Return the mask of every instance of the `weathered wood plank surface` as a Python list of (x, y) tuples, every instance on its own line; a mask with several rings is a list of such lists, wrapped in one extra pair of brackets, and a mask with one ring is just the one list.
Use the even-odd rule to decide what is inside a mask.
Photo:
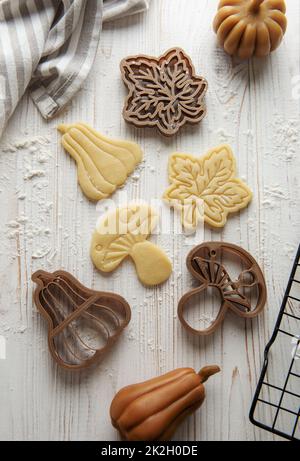
[[(266, 60), (239, 63), (231, 60), (217, 47), (211, 25), (217, 4), (217, 0), (153, 0), (148, 14), (125, 19), (105, 26), (95, 66), (83, 89), (58, 119), (46, 124), (26, 94), (11, 121), (1, 142), (0, 169), (0, 281), (1, 285), (0, 334), (6, 339), (7, 359), (0, 362), (0, 440), (114, 440), (118, 437), (110, 424), (108, 412), (111, 399), (119, 388), (180, 366), (200, 367), (204, 364), (217, 363), (222, 367), (222, 374), (212, 379), (207, 386), (208, 398), (201, 411), (187, 421), (178, 432), (176, 438), (182, 440), (273, 440), (272, 436), (253, 427), (249, 422), (248, 413), (260, 371), (263, 349), (272, 331), (299, 239), (300, 117), (298, 100), (294, 98), (292, 81), (300, 72), (299, 33), (300, 6), (297, 0), (288, 0), (289, 29), (281, 49)], [(250, 324), (231, 316), (214, 336), (201, 340), (190, 337), (183, 330), (176, 316), (178, 300), (193, 283), (185, 268), (185, 257), (195, 241), (187, 243), (182, 235), (168, 235), (153, 237), (166, 249), (174, 264), (174, 274), (166, 285), (153, 289), (143, 288), (137, 280), (133, 266), (127, 263), (110, 277), (102, 277), (93, 267), (89, 257), (90, 236), (98, 217), (96, 206), (86, 200), (77, 184), (75, 164), (63, 151), (55, 128), (58, 122), (87, 121), (109, 136), (137, 140), (145, 151), (145, 161), (137, 174), (140, 178), (130, 178), (124, 189), (132, 199), (160, 198), (167, 185), (167, 156), (175, 150), (199, 155), (220, 142), (230, 142), (236, 154), (240, 176), (245, 179), (254, 191), (254, 200), (248, 210), (230, 219), (222, 233), (205, 229), (205, 239), (227, 240), (243, 246), (255, 255), (265, 271), (269, 291), (268, 306), (263, 315)], [(133, 317), (129, 328), (101, 365), (91, 372), (72, 374), (56, 369), (48, 353), (45, 323), (32, 304), (31, 272), (41, 267), (51, 271), (64, 267), (89, 287), (118, 292), (131, 303)], [(125, 125), (121, 113), (125, 90), (120, 80), (119, 63), (124, 56), (137, 53), (159, 54), (172, 46), (181, 46), (190, 54), (198, 71), (208, 79), (210, 89), (207, 97), (208, 115), (200, 127), (184, 129), (176, 138), (166, 140), (149, 130), (139, 131)]]

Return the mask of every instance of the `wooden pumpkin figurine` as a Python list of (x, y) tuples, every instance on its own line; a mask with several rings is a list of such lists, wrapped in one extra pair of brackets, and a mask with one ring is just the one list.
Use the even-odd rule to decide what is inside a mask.
[(205, 389), (203, 384), (211, 376), (221, 371), (218, 366), (209, 366), (202, 369), (198, 374), (192, 368), (180, 368), (161, 376), (142, 383), (129, 386), (124, 388), (117, 393), (111, 404), (110, 413), (113, 426), (119, 431), (123, 439), (130, 441), (166, 441), (170, 440), (180, 423), (189, 415), (196, 411), (202, 404), (205, 398)]
[(287, 29), (286, 9), (285, 0), (221, 0), (218, 8), (218, 12), (214, 20), (214, 29), (217, 35), (219, 42), (228, 54), (236, 56), (242, 59), (250, 59), (252, 56), (261, 57), (267, 56), (279, 46)]

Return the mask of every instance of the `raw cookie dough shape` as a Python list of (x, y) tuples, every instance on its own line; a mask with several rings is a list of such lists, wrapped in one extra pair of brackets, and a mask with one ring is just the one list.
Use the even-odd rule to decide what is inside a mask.
[(158, 58), (144, 55), (136, 55), (122, 60), (120, 67), (123, 80), (129, 91), (123, 111), (123, 116), (126, 121), (133, 124), (137, 127), (157, 127), (164, 136), (174, 136), (185, 123), (196, 124), (200, 122), (206, 114), (206, 107), (204, 103), (204, 97), (208, 87), (207, 81), (202, 77), (196, 75), (192, 61), (181, 48), (173, 48)]
[(119, 208), (109, 213), (101, 219), (92, 237), (91, 250), (91, 257), (95, 266), (101, 271), (106, 272), (112, 272), (120, 265), (123, 260), (129, 256), (133, 259), (140, 281), (146, 285), (151, 286), (160, 284), (164, 282), (170, 277), (172, 270), (172, 265), (165, 253), (158, 246), (146, 240), (156, 226), (158, 218), (152, 208), (147, 205), (142, 204)]
[[(184, 295), (179, 302), (178, 309), (178, 316), (181, 323), (189, 332), (199, 336), (212, 334), (221, 325), (228, 310), (230, 310), (239, 316), (246, 319), (251, 319), (259, 315), (265, 305), (267, 297), (267, 290), (264, 276), (256, 260), (245, 250), (236, 245), (222, 242), (209, 242), (200, 245), (192, 250), (187, 258), (187, 267), (191, 274), (200, 282), (200, 286), (192, 290)], [(208, 287), (213, 287), (219, 291), (221, 299), (221, 304), (219, 312), (213, 323), (206, 329), (202, 330), (198, 330), (192, 327), (185, 318), (185, 313), (188, 307), (188, 302), (195, 296), (208, 289)], [(239, 260), (243, 269), (236, 281), (232, 280), (227, 269), (222, 263), (222, 256), (237, 257)], [(257, 299), (253, 302), (252, 297), (254, 289), (256, 291)]]
[(183, 226), (186, 230), (194, 230), (201, 219), (212, 227), (220, 228), (225, 226), (227, 219), (229, 213), (237, 212), (246, 207), (252, 199), (252, 193), (243, 181), (236, 178), (236, 162), (231, 149), (228, 145), (223, 145), (212, 149), (204, 156), (197, 158), (187, 154), (176, 153), (171, 156), (169, 162), (169, 178), (171, 185), (165, 193), (163, 198), (169, 203), (181, 212), (181, 218)]
[(58, 126), (58, 130), (63, 134), (62, 139), (62, 145), (77, 163), (78, 173), (78, 181), (84, 194), (92, 201), (97, 201), (109, 197), (116, 189), (124, 184), (128, 176), (133, 172), (135, 168), (142, 160), (142, 152), (139, 146), (133, 142), (112, 140), (104, 136), (89, 126), (83, 123), (66, 125), (64, 124)]
[(62, 270), (51, 273), (40, 270), (32, 275), (32, 279), (37, 285), (33, 296), (36, 306), (48, 323), (48, 345), (53, 358), (59, 366), (69, 370), (78, 370), (88, 367), (102, 358), (104, 354), (108, 352), (130, 321), (131, 317), (130, 305), (120, 296), (114, 293), (109, 293), (88, 289), (70, 274)]

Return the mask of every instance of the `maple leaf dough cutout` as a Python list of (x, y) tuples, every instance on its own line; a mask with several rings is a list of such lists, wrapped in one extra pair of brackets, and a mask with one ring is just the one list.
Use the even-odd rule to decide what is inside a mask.
[(181, 212), (181, 218), (183, 227), (187, 230), (194, 230), (201, 219), (212, 227), (221, 228), (225, 226), (229, 214), (239, 211), (247, 206), (252, 199), (252, 193), (246, 184), (241, 180), (237, 178), (236, 163), (232, 150), (228, 145), (220, 145), (219, 147), (212, 149), (205, 155), (198, 159), (191, 155), (187, 154), (176, 153), (171, 156), (169, 162), (169, 178), (171, 185), (164, 194), (164, 199)]
[(157, 214), (151, 207), (146, 204), (131, 204), (131, 205), (120, 207), (106, 214), (99, 222), (93, 234), (90, 253), (94, 264), (101, 272), (112, 272), (121, 264), (123, 260), (129, 257), (133, 260), (139, 278), (142, 283), (148, 286), (152, 286), (160, 284), (164, 282), (170, 277), (172, 270), (172, 266), (170, 260), (160, 247), (147, 240), (155, 228), (158, 220)]

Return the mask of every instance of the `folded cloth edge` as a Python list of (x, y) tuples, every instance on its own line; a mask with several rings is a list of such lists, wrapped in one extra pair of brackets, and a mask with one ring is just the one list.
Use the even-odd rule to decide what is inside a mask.
[(107, 22), (122, 18), (131, 15), (140, 13), (147, 10), (149, 8), (149, 4), (150, 0), (123, 0), (123, 3), (121, 4), (115, 0), (107, 0), (107, 2), (104, 1), (103, 8), (103, 22)]
[(95, 60), (100, 40), (102, 25), (102, 5), (100, 4), (97, 8), (97, 12), (94, 21), (93, 33), (91, 39), (88, 49), (88, 54), (81, 59), (81, 63), (78, 63), (76, 70), (72, 74), (61, 79), (60, 85), (50, 91), (45, 86), (43, 82), (45, 78), (41, 77), (36, 79), (29, 89), (31, 97), (41, 114), (46, 120), (50, 119), (57, 115), (70, 101), (80, 89), (89, 74)]
[[(53, 118), (60, 113), (80, 89), (89, 74), (95, 60), (100, 41), (101, 29), (101, 18), (99, 15), (99, 26), (98, 35), (93, 37), (93, 41), (90, 46), (89, 50), (90, 54), (88, 61), (84, 64), (85, 72), (75, 72), (63, 81), (60, 87), (56, 88), (54, 94), (51, 94), (43, 84), (43, 78), (35, 80), (34, 84), (30, 90), (30, 96), (36, 106), (44, 119), (49, 120)], [(125, 0), (121, 3), (115, 0), (109, 1), (104, 3), (102, 9), (102, 21), (107, 22), (127, 16), (139, 13), (149, 8), (149, 0)]]

